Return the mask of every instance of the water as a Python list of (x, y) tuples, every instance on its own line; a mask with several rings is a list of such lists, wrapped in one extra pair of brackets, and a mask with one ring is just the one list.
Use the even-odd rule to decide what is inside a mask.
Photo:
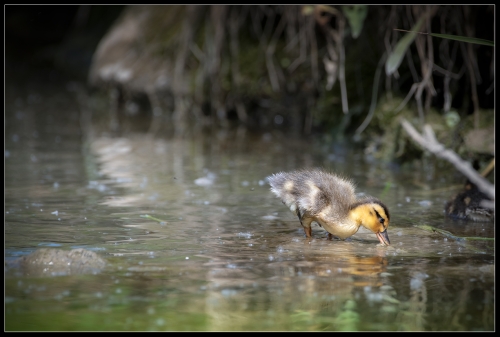
[[(453, 193), (449, 172), (434, 172), (432, 181), (422, 172), (391, 169), (366, 157), (362, 151), (346, 145), (327, 148), (317, 141), (294, 139), (277, 132), (254, 134), (240, 130), (198, 133), (186, 139), (136, 134), (121, 138), (97, 134), (88, 137), (82, 130), (79, 108), (71, 94), (58, 84), (23, 87), (12, 83), (7, 87), (5, 153), (5, 330), (60, 331), (64, 330), (223, 331), (494, 331), (494, 244), (487, 242), (458, 242), (415, 226), (428, 225), (447, 230), (458, 236), (494, 237), (493, 223), (453, 222), (443, 216), (443, 204)], [(271, 193), (265, 179), (269, 174), (304, 167), (323, 167), (349, 176), (357, 182), (357, 191), (380, 197), (391, 210), (390, 247), (381, 247), (375, 235), (362, 229), (349, 241), (327, 241), (323, 230), (313, 224), (313, 239), (306, 239), (297, 218)], [(27, 277), (11, 262), (42, 247), (63, 249), (84, 248), (96, 252), (109, 263), (100, 274)]]

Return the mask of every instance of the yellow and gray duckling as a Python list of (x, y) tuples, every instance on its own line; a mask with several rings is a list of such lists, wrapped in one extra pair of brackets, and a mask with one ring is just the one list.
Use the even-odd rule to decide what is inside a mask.
[(289, 172), (279, 172), (268, 177), (271, 190), (293, 213), (297, 215), (307, 237), (311, 237), (311, 224), (314, 220), (329, 233), (329, 239), (335, 236), (341, 239), (345, 239), (355, 234), (361, 225), (374, 232), (382, 245), (389, 245), (390, 242), (387, 231), (390, 219), (388, 208), (378, 199), (371, 197), (357, 199), (355, 195), (355, 189), (352, 181), (334, 174), (329, 173), (319, 169), (301, 170)]

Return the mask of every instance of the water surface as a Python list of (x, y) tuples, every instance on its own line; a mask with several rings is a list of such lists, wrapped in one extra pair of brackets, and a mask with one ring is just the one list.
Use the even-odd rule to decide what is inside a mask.
[[(458, 188), (448, 188), (455, 183), (450, 172), (424, 172), (391, 168), (366, 156), (361, 149), (349, 145), (325, 146), (317, 139), (298, 139), (276, 131), (257, 134), (242, 130), (199, 132), (183, 139), (163, 135), (129, 134), (125, 137), (85, 133), (82, 128), (81, 109), (67, 86), (34, 85), (28, 88), (12, 84), (7, 89), (5, 164), (5, 330), (87, 330), (250, 331), (494, 331), (494, 244), (487, 242), (458, 242), (415, 226), (428, 225), (447, 230), (459, 236), (494, 237), (493, 223), (454, 222), (443, 216), (443, 204)], [(357, 183), (357, 192), (379, 196), (391, 211), (390, 247), (381, 247), (375, 235), (362, 229), (349, 241), (328, 241), (322, 228), (313, 225), (313, 238), (307, 240), (297, 219), (270, 191), (265, 178), (273, 173), (307, 167), (321, 167), (353, 178)], [(63, 249), (84, 248), (96, 252), (107, 261), (107, 267), (99, 274), (28, 277), (11, 262), (42, 247)], [(158, 222), (144, 215), (163, 220)]]

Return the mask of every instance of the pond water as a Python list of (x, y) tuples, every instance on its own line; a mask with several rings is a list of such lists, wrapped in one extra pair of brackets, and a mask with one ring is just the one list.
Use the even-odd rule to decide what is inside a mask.
[[(443, 213), (443, 205), (458, 188), (450, 189), (453, 173), (403, 170), (378, 163), (351, 145), (327, 147), (317, 140), (288, 137), (278, 131), (256, 134), (241, 129), (206, 133), (199, 132), (184, 138), (138, 134), (116, 137), (83, 132), (78, 104), (67, 86), (32, 81), (29, 86), (9, 82), (6, 89), (5, 170), (5, 330), (10, 331), (114, 330), (157, 331), (494, 331), (494, 244), (490, 241), (459, 242), (416, 226), (428, 225), (447, 230), (458, 236), (494, 237), (493, 223), (458, 222), (447, 219)], [(350, 241), (328, 241), (323, 229), (313, 224), (313, 238), (307, 239), (297, 219), (270, 191), (265, 178), (272, 173), (306, 167), (321, 167), (354, 178), (359, 192), (376, 196), (385, 202), (391, 213), (389, 232), (391, 247), (380, 246), (375, 235), (362, 228)], [(13, 261), (38, 249), (47, 247), (68, 250), (79, 247), (94, 251), (107, 261), (101, 273), (77, 275), (68, 274), (27, 276)]]

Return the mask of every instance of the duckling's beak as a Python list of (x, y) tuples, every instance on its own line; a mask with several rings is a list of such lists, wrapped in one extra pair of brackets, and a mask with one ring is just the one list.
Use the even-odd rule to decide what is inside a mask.
[(375, 233), (377, 237), (382, 245), (386, 245), (386, 246), (390, 245), (390, 241), (388, 236), (387, 229), (382, 232), (376, 233)]

